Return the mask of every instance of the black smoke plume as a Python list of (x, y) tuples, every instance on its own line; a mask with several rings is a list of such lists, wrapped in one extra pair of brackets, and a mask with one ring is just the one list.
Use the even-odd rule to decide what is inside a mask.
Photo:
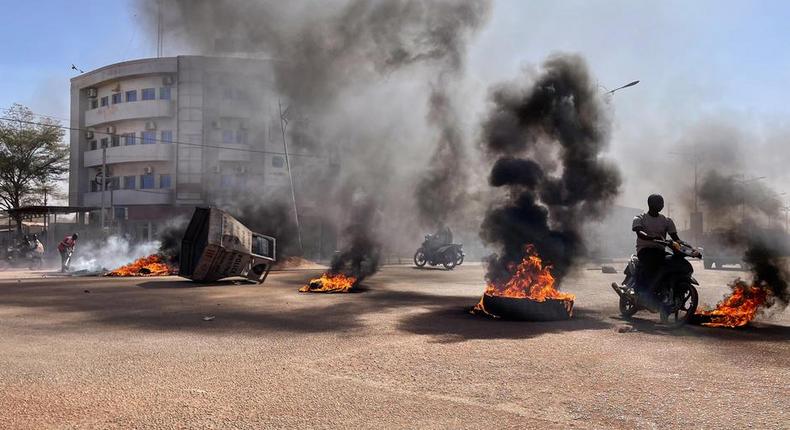
[(381, 263), (381, 244), (375, 232), (381, 217), (378, 210), (379, 205), (373, 196), (368, 195), (363, 192), (357, 191), (354, 195), (350, 210), (350, 217), (343, 235), (347, 243), (343, 244), (342, 251), (337, 252), (332, 258), (329, 273), (334, 274), (341, 273), (345, 275), (355, 277), (357, 284), (377, 271)]
[(491, 91), (491, 108), (483, 124), (482, 148), (494, 163), (489, 179), (490, 186), (505, 188), (508, 194), (488, 210), (481, 227), (481, 239), (499, 248), (499, 252), (487, 259), (487, 281), (501, 285), (512, 276), (514, 267), (523, 260), (525, 245), (532, 244), (545, 262), (552, 265), (555, 277), (560, 281), (578, 257), (584, 254), (582, 230), (586, 222), (602, 215), (618, 193), (621, 181), (617, 168), (602, 158), (601, 154), (608, 144), (610, 121), (599, 91), (583, 59), (577, 55), (556, 54), (547, 59), (538, 73), (524, 84), (512, 83), (500, 85)]
[[(778, 195), (770, 188), (756, 181), (746, 181), (741, 178), (725, 175), (715, 170), (710, 170), (704, 177), (700, 187), (699, 197), (706, 210), (709, 223), (714, 225), (725, 245), (742, 252), (742, 259), (751, 274), (751, 286), (764, 290), (769, 293), (763, 307), (768, 308), (775, 306), (783, 310), (790, 302), (790, 292), (788, 285), (790, 274), (787, 264), (782, 257), (790, 254), (790, 237), (780, 229), (762, 227), (761, 223), (779, 214), (780, 204)], [(743, 283), (740, 280), (730, 285), (734, 288)]]

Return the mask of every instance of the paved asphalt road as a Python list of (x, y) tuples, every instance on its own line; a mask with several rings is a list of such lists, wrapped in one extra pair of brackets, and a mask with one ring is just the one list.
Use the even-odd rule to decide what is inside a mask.
[[(295, 292), (317, 270), (273, 273), (263, 286), (224, 283), (200, 287), (179, 278), (117, 279), (99, 278), (2, 280), (0, 288), (0, 428), (501, 428), (790, 428), (790, 310), (741, 330), (692, 327), (670, 332), (655, 324), (657, 316), (648, 314), (630, 324), (618, 318), (616, 296), (607, 285), (621, 276), (582, 270), (564, 282), (564, 289), (578, 294), (574, 320), (554, 323), (522, 323), (488, 320), (465, 313), (482, 294), (482, 267), (468, 263), (451, 272), (389, 266), (365, 283), (367, 291), (342, 295), (308, 295)], [(715, 303), (737, 272), (706, 271), (698, 267), (703, 302)]]

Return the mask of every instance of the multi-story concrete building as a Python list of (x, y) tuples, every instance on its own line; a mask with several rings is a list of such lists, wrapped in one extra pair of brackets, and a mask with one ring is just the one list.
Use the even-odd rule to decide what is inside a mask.
[[(85, 73), (71, 80), (71, 149), (69, 199), (72, 206), (108, 207), (105, 214), (107, 221), (114, 228), (140, 238), (151, 238), (164, 221), (180, 214), (189, 214), (196, 205), (222, 205), (244, 196), (246, 190), (253, 186), (256, 198), (277, 193), (291, 193), (284, 157), (278, 98), (273, 90), (271, 61), (193, 56), (180, 56), (122, 62)], [(297, 160), (297, 164), (311, 169), (310, 163), (328, 163), (328, 158), (318, 156)], [(102, 193), (102, 176), (107, 175), (106, 188)], [(309, 203), (304, 199), (305, 212), (309, 215)], [(91, 222), (98, 222), (99, 216), (91, 216)]]

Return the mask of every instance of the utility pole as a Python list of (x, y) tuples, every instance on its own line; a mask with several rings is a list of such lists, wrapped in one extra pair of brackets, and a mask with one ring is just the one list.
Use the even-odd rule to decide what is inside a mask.
[(102, 234), (104, 232), (105, 224), (105, 214), (106, 210), (105, 203), (106, 177), (107, 177), (106, 162), (106, 144), (102, 144), (102, 161), (101, 190), (101, 210), (100, 221)]
[(302, 242), (301, 231), (298, 213), (293, 177), (289, 160), (289, 154), (287, 145), (286, 132), (287, 120), (283, 113), (281, 100), (278, 100), (278, 105), (281, 122), (281, 128), (286, 166), (289, 177), (292, 197), (294, 214), (297, 231), (298, 242), (300, 253), (304, 253)]
[(692, 234), (694, 242), (700, 242), (703, 238), (704, 233), (703, 218), (699, 210), (699, 191), (698, 184), (699, 166), (702, 160), (695, 145), (692, 150), (691, 152), (670, 152), (670, 154), (684, 157), (693, 164), (693, 172), (694, 176), (693, 185), (693, 209), (690, 217)]
[(163, 55), (163, 28), (162, 21), (161, 4), (162, 0), (157, 0), (157, 58), (161, 58)]

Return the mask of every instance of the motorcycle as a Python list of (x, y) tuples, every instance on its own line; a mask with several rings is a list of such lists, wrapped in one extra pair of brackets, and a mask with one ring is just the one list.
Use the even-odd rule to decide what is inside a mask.
[(636, 279), (639, 261), (636, 255), (632, 255), (624, 272), (625, 278), (621, 285), (612, 282), (612, 287), (619, 297), (619, 309), (623, 317), (627, 319), (631, 317), (640, 310), (646, 310), (654, 313), (658, 312), (662, 323), (674, 327), (682, 326), (694, 316), (698, 303), (698, 293), (695, 286), (699, 286), (698, 282), (693, 276), (693, 267), (686, 258), (693, 258), (702, 259), (702, 250), (673, 240), (661, 240), (657, 239), (653, 241), (668, 248), (670, 252), (665, 258), (665, 262), (655, 275), (654, 280), (648, 285), (643, 285), (643, 292), (638, 292)]
[(30, 270), (43, 268), (43, 249), (39, 250), (27, 241), (23, 241), (23, 242), (14, 246), (10, 246), (6, 248), (5, 258), (8, 264), (12, 267), (17, 267), (27, 265)]
[(428, 264), (435, 266), (440, 264), (444, 266), (447, 270), (451, 270), (458, 265), (462, 264), (464, 260), (464, 253), (462, 249), (462, 244), (448, 244), (437, 246), (431, 246), (432, 236), (427, 234), (421, 247), (417, 249), (414, 255), (414, 262), (416, 266), (421, 268)]

